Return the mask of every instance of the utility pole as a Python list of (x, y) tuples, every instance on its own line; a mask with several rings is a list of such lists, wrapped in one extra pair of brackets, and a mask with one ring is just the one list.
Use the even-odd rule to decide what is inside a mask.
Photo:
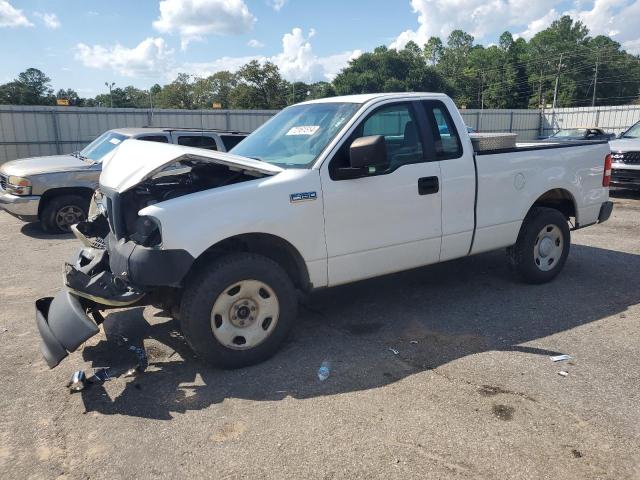
[(562, 61), (563, 53), (561, 53), (560, 56), (559, 60), (557, 73), (555, 83), (553, 102), (553, 107), (552, 105), (553, 110), (555, 110), (557, 101), (557, 97), (559, 84), (559, 79), (560, 73), (562, 66)]
[(542, 63), (540, 69), (540, 73), (539, 92), (539, 101), (538, 103), (539, 107), (542, 107), (542, 89), (543, 77), (544, 67), (544, 63)]
[(108, 83), (110, 82), (105, 82), (105, 86), (107, 86), (109, 90), (110, 100), (110, 107), (113, 108), (113, 104), (112, 89), (115, 85), (115, 82)]
[(153, 124), (153, 108), (152, 93), (150, 88), (148, 91), (150, 107), (150, 116), (151, 124)]
[(592, 102), (592, 107), (596, 106), (595, 105), (596, 97), (597, 79), (598, 75), (599, 57), (598, 53), (596, 53), (595, 73), (594, 74), (594, 84)]

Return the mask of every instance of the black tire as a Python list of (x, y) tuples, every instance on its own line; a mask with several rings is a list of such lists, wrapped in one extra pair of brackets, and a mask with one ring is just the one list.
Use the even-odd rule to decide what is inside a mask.
[[(44, 230), (49, 233), (68, 233), (72, 224), (86, 219), (88, 214), (90, 200), (79, 195), (60, 195), (47, 200), (45, 205), (40, 214), (40, 221)], [(70, 221), (72, 216), (75, 220), (71, 222), (61, 222), (61, 217), (65, 211), (74, 212), (66, 216)]]
[[(515, 270), (525, 282), (533, 284), (541, 284), (553, 280), (563, 268), (570, 250), (570, 232), (567, 220), (561, 212), (552, 208), (534, 207), (527, 215), (522, 224), (516, 244), (507, 250), (510, 261)], [(541, 232), (544, 228), (552, 233), (557, 233), (556, 227), (561, 234), (560, 246), (556, 245), (558, 238), (548, 237), (549, 241), (545, 240), (546, 233)], [(541, 248), (542, 239), (555, 251), (542, 258)], [(561, 248), (561, 253), (556, 252)]]
[[(271, 259), (252, 253), (233, 253), (216, 259), (203, 267), (188, 280), (185, 286), (180, 307), (180, 323), (186, 340), (196, 355), (213, 366), (231, 369), (239, 368), (262, 362), (275, 354), (286, 337), (294, 323), (297, 313), (297, 295), (292, 281), (283, 269)], [(279, 308), (279, 314), (272, 331), (262, 342), (251, 348), (238, 349), (230, 348), (219, 341), (213, 331), (216, 326), (219, 315), (212, 323), (212, 316), (214, 305), (221, 296), (229, 294), (231, 285), (245, 281), (256, 281), (264, 283), (275, 293)]]

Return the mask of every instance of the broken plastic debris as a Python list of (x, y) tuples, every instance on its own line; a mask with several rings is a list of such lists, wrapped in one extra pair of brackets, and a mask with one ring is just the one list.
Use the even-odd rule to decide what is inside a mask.
[(84, 371), (79, 370), (74, 372), (67, 386), (72, 392), (76, 392), (80, 391), (84, 389), (86, 385), (86, 377)]
[(323, 361), (318, 371), (318, 377), (320, 381), (325, 381), (330, 375), (330, 362), (326, 360), (324, 361)]
[(570, 374), (568, 372), (563, 370), (564, 371), (560, 371), (557, 373), (561, 376), (566, 377)]
[(408, 343), (413, 344), (418, 344), (418, 341), (416, 340), (412, 340)]
[(391, 348), (389, 348), (389, 352), (390, 350), (394, 355), (398, 355), (399, 353), (399, 351), (395, 349)]
[(136, 366), (127, 370), (123, 375), (123, 377), (133, 377), (142, 372), (143, 369), (142, 369), (140, 365), (136, 365)]
[(572, 357), (568, 355), (564, 354), (561, 355), (553, 356), (551, 356), (549, 357), (551, 361), (556, 362), (568, 360), (571, 360)]
[(99, 382), (105, 382), (111, 379), (110, 375), (109, 374), (109, 367), (105, 367), (107, 368), (94, 368), (94, 372), (93, 375), (90, 380), (92, 383)]

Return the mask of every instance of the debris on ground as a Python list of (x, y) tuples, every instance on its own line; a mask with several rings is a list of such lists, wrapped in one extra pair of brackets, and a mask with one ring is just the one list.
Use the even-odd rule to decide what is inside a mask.
[(563, 370), (564, 371), (560, 371), (557, 373), (561, 376), (566, 377), (570, 374), (568, 372)]
[(148, 364), (148, 361), (145, 349), (142, 347), (135, 346), (131, 345), (130, 347), (129, 345), (129, 350), (135, 352), (136, 356), (137, 356), (139, 361), (138, 365), (143, 367), (142, 369), (144, 370)]
[(412, 340), (408, 343), (413, 344), (417, 344), (420, 343), (416, 340)]
[(323, 361), (318, 371), (318, 377), (320, 381), (325, 381), (330, 375), (330, 362), (326, 360), (324, 361)]
[(103, 383), (110, 380), (112, 378), (109, 372), (109, 367), (102, 367), (98, 368), (94, 368), (92, 377), (88, 378), (90, 383)]
[(568, 360), (570, 360), (573, 358), (569, 355), (563, 354), (561, 355), (551, 356), (549, 357), (552, 362), (556, 362)]
[(76, 392), (80, 391), (84, 389), (86, 385), (86, 377), (84, 371), (78, 370), (73, 373), (71, 379), (68, 383), (67, 386), (72, 392)]
[(395, 349), (391, 348), (387, 349), (392, 352), (394, 355), (398, 355), (399, 353), (399, 351)]
[(144, 370), (139, 364), (134, 367), (127, 370), (123, 375), (123, 377), (127, 378), (128, 377), (133, 377), (137, 375), (143, 371)]

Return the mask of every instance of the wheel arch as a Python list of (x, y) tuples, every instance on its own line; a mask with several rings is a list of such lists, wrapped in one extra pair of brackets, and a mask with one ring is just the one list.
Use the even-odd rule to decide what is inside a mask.
[(255, 253), (269, 258), (279, 264), (289, 276), (296, 287), (304, 292), (312, 290), (309, 273), (305, 260), (297, 249), (288, 241), (276, 235), (265, 233), (256, 232), (235, 235), (220, 241), (210, 247), (196, 258), (191, 270), (195, 271), (216, 258), (231, 252), (240, 252)]
[(526, 212), (527, 216), (535, 207), (541, 207), (552, 208), (561, 212), (568, 221), (572, 217), (578, 220), (578, 210), (574, 195), (569, 190), (559, 187), (561, 188), (554, 188), (547, 191), (538, 197)]
[(77, 195), (90, 200), (95, 190), (88, 187), (62, 187), (60, 188), (56, 188), (50, 189), (44, 192), (41, 197), (38, 207), (38, 217), (40, 217), (43, 210), (51, 199), (64, 195)]

